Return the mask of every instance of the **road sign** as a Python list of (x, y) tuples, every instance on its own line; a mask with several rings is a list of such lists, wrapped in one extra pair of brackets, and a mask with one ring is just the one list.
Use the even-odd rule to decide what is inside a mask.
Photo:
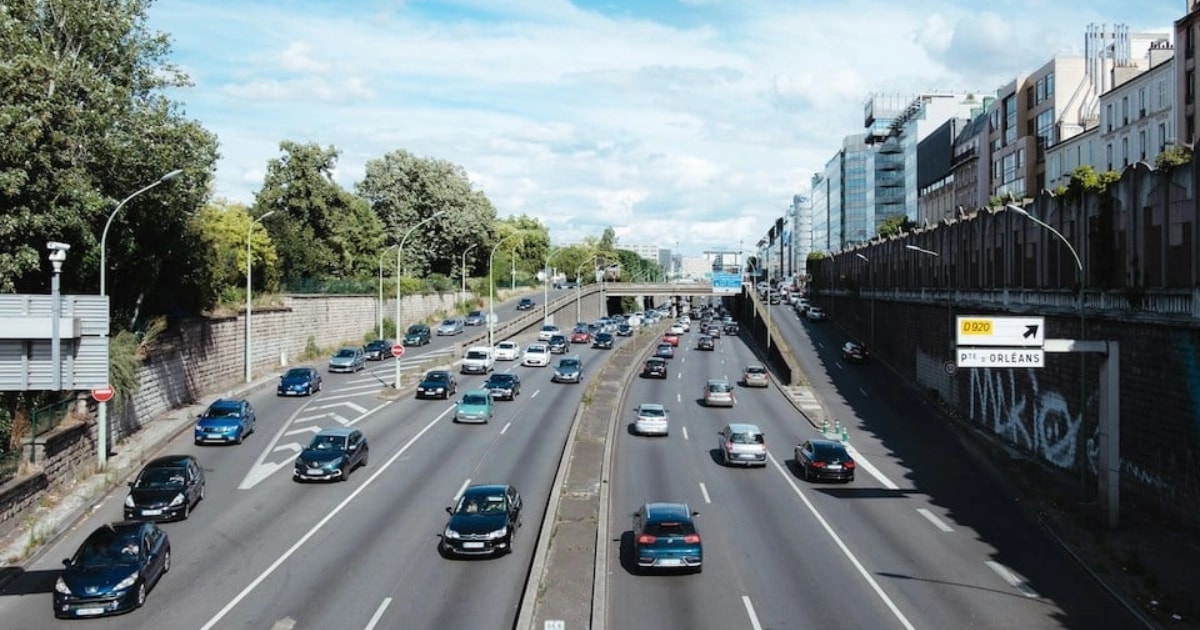
[(1044, 317), (1018, 317), (983, 315), (965, 315), (957, 317), (956, 336), (956, 345), (969, 347), (978, 346), (1031, 347), (1042, 348), (1045, 340), (1045, 324)]
[(713, 294), (737, 294), (741, 293), (742, 278), (740, 274), (736, 273), (717, 273), (715, 272), (711, 274), (712, 290)]
[(392, 347), (392, 355), (396, 358), (402, 357), (405, 351), (405, 347), (400, 343), (395, 343)]
[(91, 391), (92, 398), (98, 402), (106, 402), (112, 399), (114, 392), (113, 388), (108, 385), (95, 387)]
[(956, 362), (958, 368), (1043, 368), (1045, 363), (1045, 351), (1040, 348), (961, 348), (956, 348)]

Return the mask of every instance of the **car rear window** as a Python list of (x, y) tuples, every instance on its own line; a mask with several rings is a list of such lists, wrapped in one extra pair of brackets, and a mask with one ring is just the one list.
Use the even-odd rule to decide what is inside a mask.
[(759, 367), (749, 367), (746, 369), (746, 373), (751, 374), (765, 374), (766, 372), (765, 368)]
[(740, 433), (733, 433), (730, 437), (730, 441), (736, 444), (764, 444), (765, 440), (762, 434)]
[(717, 393), (725, 393), (730, 392), (732, 388), (729, 384), (725, 383), (710, 383), (709, 388), (710, 392)]
[(689, 522), (665, 522), (650, 522), (645, 524), (645, 533), (656, 537), (679, 536), (685, 536), (695, 534), (695, 528), (693, 524)]
[(814, 452), (820, 459), (847, 459), (848, 455), (843, 447), (829, 444), (814, 444)]

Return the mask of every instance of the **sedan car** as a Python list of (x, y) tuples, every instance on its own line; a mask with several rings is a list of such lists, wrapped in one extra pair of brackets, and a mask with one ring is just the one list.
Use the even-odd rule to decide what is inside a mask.
[(570, 342), (573, 343), (587, 344), (591, 342), (593, 333), (590, 329), (591, 328), (581, 327), (576, 329), (571, 333)]
[(494, 401), (491, 391), (487, 389), (476, 389), (465, 392), (463, 397), (456, 403), (453, 423), (489, 423), (494, 416)]
[(644, 403), (635, 408), (636, 418), (633, 424), (633, 432), (639, 435), (658, 435), (667, 436), (669, 432), (669, 412), (662, 404), (654, 403)]
[(319, 480), (338, 481), (346, 481), (356, 467), (368, 465), (369, 446), (364, 435), (360, 430), (348, 427), (324, 428), (317, 433), (307, 447), (297, 456), (294, 466), (293, 479), (297, 481)]
[(664, 358), (653, 357), (646, 360), (641, 375), (645, 378), (667, 378), (667, 362)]
[(377, 339), (367, 343), (363, 349), (366, 360), (371, 361), (380, 361), (392, 357), (392, 351), (393, 341), (381, 339)]
[(194, 430), (194, 442), (198, 445), (209, 443), (230, 443), (241, 444), (246, 436), (254, 432), (256, 423), (256, 413), (249, 401), (242, 399), (217, 399), (198, 417)]
[(674, 357), (675, 353), (675, 347), (666, 343), (662, 343), (657, 346), (654, 357), (665, 359), (670, 359)]
[(627, 337), (633, 335), (634, 329), (629, 323), (623, 323), (618, 325), (616, 333), (619, 336), (623, 336)]
[(205, 497), (205, 479), (203, 471), (195, 457), (188, 455), (168, 455), (153, 459), (145, 465), (134, 481), (128, 483), (130, 491), (124, 502), (124, 519), (129, 520), (184, 520), (189, 517), (191, 509)]
[(280, 382), (277, 388), (277, 395), (282, 396), (303, 395), (307, 396), (320, 391), (322, 386), (322, 378), (318, 370), (310, 367), (295, 367), (287, 370), (280, 378)]
[(517, 311), (526, 311), (534, 309), (535, 304), (534, 299), (526, 297), (520, 299), (516, 307)]
[(736, 403), (732, 386), (726, 379), (711, 379), (706, 382), (703, 391), (703, 401), (705, 406), (712, 407), (733, 407)]
[(841, 442), (825, 439), (816, 439), (806, 441), (794, 447), (795, 462), (803, 478), (808, 481), (817, 481), (825, 479), (847, 482), (854, 481), (856, 464)]
[(520, 377), (515, 373), (495, 372), (488, 377), (483, 386), (483, 388), (490, 391), (494, 399), (501, 400), (513, 400), (520, 395), (521, 387)]
[(416, 389), (416, 398), (433, 398), (448, 399), (456, 393), (456, 379), (452, 372), (445, 370), (431, 370), (426, 373)]
[(403, 340), (403, 346), (421, 346), (431, 343), (431, 334), (429, 326), (422, 324), (414, 324), (409, 327)]
[(486, 323), (486, 316), (482, 310), (471, 310), (466, 316), (464, 320), (464, 325), (469, 326), (479, 326)]
[(464, 332), (464, 323), (462, 319), (454, 318), (449, 318), (442, 321), (438, 326), (435, 333), (439, 336), (448, 336), (460, 334)]
[(64, 568), (54, 585), (53, 605), (55, 618), (87, 618), (126, 612), (144, 606), (147, 593), (171, 567), (171, 547), (167, 533), (154, 523), (125, 521), (103, 525), (92, 532), (83, 542), (71, 558), (63, 559)]
[(665, 569), (683, 569), (698, 573), (702, 571), (703, 550), (701, 538), (695, 526), (694, 519), (698, 512), (691, 511), (687, 504), (654, 502), (646, 504), (633, 514), (634, 559), (640, 570)]
[(712, 336), (705, 335), (698, 337), (696, 348), (697, 350), (706, 351), (711, 351), (715, 350), (715, 342)]
[(514, 341), (501, 341), (496, 344), (495, 349), (494, 356), (496, 360), (507, 361), (515, 361), (521, 357), (521, 348), (520, 344)]
[(744, 370), (742, 384), (746, 387), (769, 387), (770, 381), (768, 370), (763, 365), (749, 365)]
[(680, 335), (668, 332), (662, 337), (662, 343), (671, 345), (673, 347), (677, 347), (680, 342)]
[(740, 330), (740, 325), (736, 322), (728, 322), (723, 325), (724, 334), (731, 335), (735, 335), (739, 334)]
[(566, 353), (570, 343), (566, 336), (561, 334), (553, 334), (548, 343), (549, 348), (552, 354), (564, 354)]
[(668, 334), (678, 336), (684, 334), (687, 330), (683, 324), (680, 323), (676, 323), (671, 325), (668, 329)]
[(344, 347), (337, 350), (329, 361), (328, 368), (329, 372), (353, 373), (366, 368), (366, 357), (362, 348), (350, 347)]
[(765, 467), (767, 463), (767, 452), (764, 435), (756, 425), (744, 423), (733, 423), (725, 426), (719, 433), (718, 449), (721, 454), (722, 463), (727, 466), (739, 465)]
[(552, 382), (563, 383), (580, 383), (582, 380), (582, 362), (576, 357), (564, 357), (559, 360), (552, 378)]
[(496, 555), (511, 553), (517, 530), (521, 525), (522, 498), (515, 488), (509, 485), (475, 485), (464, 489), (456, 504), (445, 509), (450, 516), (442, 534), (439, 552), (448, 557), (463, 555)]
[(538, 333), (538, 341), (549, 341), (556, 335), (560, 334), (560, 330), (558, 326), (546, 324), (542, 326)]
[(604, 332), (600, 332), (595, 335), (592, 342), (592, 347), (599, 349), (612, 349), (614, 342), (614, 336), (612, 333)]
[(868, 361), (870, 357), (870, 352), (864, 344), (850, 341), (845, 343), (841, 349), (842, 359), (849, 363), (862, 363)]
[(551, 351), (547, 343), (533, 343), (526, 346), (521, 362), (523, 366), (538, 367), (544, 367), (549, 365)]

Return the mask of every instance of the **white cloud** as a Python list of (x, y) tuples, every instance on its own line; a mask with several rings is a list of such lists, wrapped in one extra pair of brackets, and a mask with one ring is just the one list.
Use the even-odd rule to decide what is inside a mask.
[(330, 64), (314, 59), (311, 53), (311, 48), (308, 44), (301, 42), (292, 42), (281, 54), (281, 67), (288, 71), (298, 73), (310, 72), (315, 73), (326, 73), (332, 68)]

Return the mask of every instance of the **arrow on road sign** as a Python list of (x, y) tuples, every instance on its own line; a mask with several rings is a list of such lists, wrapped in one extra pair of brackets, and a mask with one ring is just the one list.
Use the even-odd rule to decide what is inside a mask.
[(1027, 339), (1032, 337), (1036, 339), (1039, 327), (1039, 326), (1035, 324), (1033, 325), (1027, 325), (1025, 332), (1022, 337)]

